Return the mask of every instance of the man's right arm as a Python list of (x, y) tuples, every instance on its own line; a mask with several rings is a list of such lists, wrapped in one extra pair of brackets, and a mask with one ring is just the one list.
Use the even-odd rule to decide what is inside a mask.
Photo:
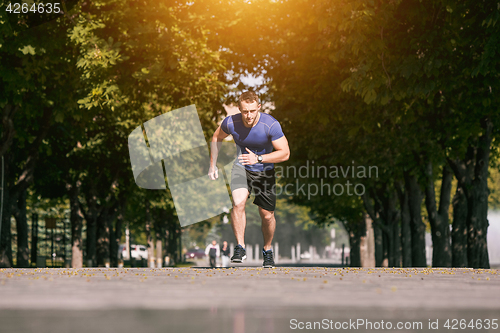
[(212, 181), (218, 178), (218, 171), (216, 166), (218, 154), (223, 140), (229, 135), (222, 130), (221, 126), (219, 126), (212, 136), (211, 145), (210, 166), (209, 173), (209, 177)]

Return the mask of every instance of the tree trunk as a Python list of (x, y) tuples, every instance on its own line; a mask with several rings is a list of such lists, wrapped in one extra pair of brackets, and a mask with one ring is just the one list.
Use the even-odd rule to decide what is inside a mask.
[(433, 244), (433, 248), (432, 267), (451, 267), (451, 256), (450, 237), (448, 211), (449, 210), (451, 186), (453, 175), (447, 166), (443, 167), (442, 181), (441, 185), (439, 211), (436, 204), (434, 185), (433, 167), (431, 162), (428, 162), (425, 170), (426, 178), (425, 195), (426, 193), (425, 202), (431, 227), (432, 240)]
[(36, 213), (32, 213), (32, 221), (31, 228), (32, 232), (31, 235), (32, 239), (31, 246), (31, 262), (32, 264), (37, 262), (38, 248), (38, 214)]
[(489, 189), (487, 184), (490, 149), (492, 139), (493, 123), (489, 118), (485, 118), (480, 124), (484, 130), (483, 135), (479, 138), (479, 142), (477, 150), (473, 184), (470, 197), (468, 197), (468, 213), (467, 217), (468, 239), (468, 262), (471, 267), (488, 269), (490, 268), (488, 255), (487, 240), (487, 231), (489, 224), (487, 217)]
[(402, 267), (402, 258), (401, 237), (401, 230), (400, 225), (397, 220), (394, 224), (393, 231), (393, 248), (394, 258), (393, 267)]
[(107, 209), (103, 209), (97, 220), (97, 242), (96, 255), (97, 263), (98, 267), (103, 267), (110, 264), (110, 229), (108, 213)]
[(404, 186), (399, 182), (397, 182), (396, 187), (398, 194), (400, 204), (401, 216), (400, 214), (401, 226), (401, 235), (402, 259), (402, 267), (412, 267), (411, 226), (411, 218), (409, 208), (408, 193)]
[(112, 233), (111, 244), (110, 242), (111, 264), (112, 267), (118, 267), (118, 260), (121, 256), (121, 253), (118, 253), (121, 239), (122, 235), (122, 229), (124, 217), (123, 210), (124, 203), (122, 203), (119, 208), (120, 210), (118, 214), (116, 219), (115, 228)]
[[(488, 255), (487, 242), (487, 231), (489, 224), (487, 219), (488, 199), (488, 192), (487, 185), (480, 185), (475, 187), (471, 190), (472, 194), (468, 202), (467, 227), (468, 234), (467, 253), (469, 267), (488, 269), (490, 268)], [(484, 181), (486, 184), (487, 177), (487, 170), (484, 176)]]
[(373, 226), (374, 230), (375, 246), (375, 261), (376, 267), (382, 267), (383, 262), (384, 258), (383, 236), (383, 232), (381, 228), (380, 228), (378, 224), (374, 224)]
[(108, 249), (109, 255), (109, 263), (110, 267), (117, 267), (118, 265), (118, 249), (119, 243), (117, 243), (116, 239), (115, 230), (117, 223), (118, 225), (118, 221), (115, 217), (114, 221), (115, 227), (113, 227), (113, 221), (109, 219), (109, 251)]
[[(381, 238), (382, 246), (382, 260), (381, 265), (385, 267), (396, 267), (396, 247), (394, 234), (398, 220), (399, 212), (397, 208), (397, 200), (395, 190), (384, 184), (378, 191), (373, 191), (372, 195), (375, 204), (372, 206), (370, 201), (365, 202), (365, 207), (370, 216), (376, 216), (375, 223), (382, 232)], [(366, 195), (364, 201), (368, 198)]]
[(93, 214), (89, 214), (90, 218), (86, 218), (87, 226), (86, 251), (86, 255), (87, 267), (94, 267), (96, 264), (96, 248), (97, 226), (97, 217)]
[(162, 267), (163, 265), (163, 256), (162, 243), (162, 239), (157, 236), (156, 241), (156, 259), (157, 267)]
[(12, 215), (10, 198), (9, 193), (9, 187), (4, 183), (3, 203), (2, 222), (0, 240), (0, 268), (8, 268), (12, 267), (13, 263), (12, 253), (11, 234), (11, 217)]
[(400, 244), (397, 244), (395, 234), (398, 233), (398, 220), (399, 212), (396, 207), (397, 203), (397, 199), (395, 191), (386, 189), (383, 198), (383, 216), (386, 223), (387, 228), (384, 233), (386, 235), (387, 247), (387, 251), (388, 267), (399, 267), (397, 264), (397, 251), (396, 247)]
[(489, 224), (487, 219), (488, 201), (489, 192), (487, 183), (489, 158), (492, 139), (493, 123), (487, 116), (481, 120), (481, 126), (483, 129), (483, 133), (477, 141), (477, 147), (469, 146), (464, 160), (455, 160), (447, 159), (464, 193), (467, 200), (467, 262), (469, 267), (476, 268), (490, 268), (489, 262), (487, 244), (487, 231)]
[(421, 214), (422, 194), (419, 184), (415, 175), (410, 175), (406, 172), (405, 179), (406, 189), (408, 193), (408, 197), (410, 216), (411, 239), (412, 253), (412, 267), (426, 267), (425, 238), (425, 225), (422, 220)]
[(180, 225), (176, 220), (173, 215), (169, 216), (167, 227), (168, 231), (168, 239), (167, 250), (170, 260), (170, 265), (174, 265), (182, 261), (181, 244), (180, 239), (181, 233), (181, 229)]
[(70, 202), (70, 213), (71, 235), (71, 245), (72, 251), (71, 268), (83, 268), (83, 245), (82, 238), (83, 216), (80, 209), (78, 195), (79, 197), (81, 181), (76, 181), (74, 185), (68, 183), (66, 187), (67, 188)]
[(179, 263), (184, 261), (182, 257), (182, 229), (179, 223), (176, 223), (176, 238), (178, 245), (176, 256), (177, 258), (177, 262), (179, 262)]
[(176, 251), (175, 237), (176, 227), (175, 229), (175, 224), (170, 221), (168, 229), (168, 242), (167, 246), (168, 250), (168, 254), (170, 259), (170, 265), (172, 266), (176, 264), (176, 259), (175, 255)]
[(385, 217), (382, 204), (374, 191), (372, 191), (371, 196), (366, 193), (363, 196), (363, 203), (368, 214), (371, 218), (374, 232), (375, 248), (375, 263), (377, 267), (387, 266), (388, 262), (387, 257), (387, 243), (385, 234), (388, 232), (389, 226), (386, 225), (387, 221)]
[(449, 214), (449, 210), (452, 186), (453, 174), (450, 168), (446, 164), (443, 168), (440, 196), (440, 200), (438, 212), (438, 218), (436, 227), (435, 238), (438, 243), (439, 253), (442, 255), (434, 254), (434, 246), (433, 253), (433, 265), (441, 267), (451, 267), (451, 246)]
[(98, 228), (97, 249), (97, 260), (98, 266), (106, 267), (111, 265), (111, 248), (112, 238), (114, 237), (113, 232), (112, 223), (116, 216), (116, 211), (117, 207), (116, 202), (112, 205), (111, 200), (107, 200), (107, 207), (103, 207), (97, 221)]
[(365, 236), (361, 236), (360, 252), (361, 260), (361, 267), (376, 267), (375, 262), (375, 243), (374, 236), (372, 219), (366, 214), (364, 214), (363, 218), (365, 222)]
[(157, 265), (158, 267), (158, 263), (163, 266), (163, 247), (162, 245), (164, 241), (165, 235), (165, 229), (164, 227), (166, 215), (166, 210), (164, 209), (160, 209), (158, 213), (157, 217), (154, 223), (155, 236), (156, 240), (156, 257)]
[(390, 245), (391, 239), (389, 238), (389, 234), (385, 232), (382, 232), (383, 250), (383, 259), (382, 266), (385, 267), (389, 267), (391, 266), (390, 255), (391, 255), (390, 250)]
[(165, 233), (165, 247), (166, 257), (167, 255), (169, 259), (168, 266), (172, 266), (173, 264), (173, 258), (171, 252), (171, 231), (169, 226), (167, 224), (167, 227)]
[(15, 209), (13, 210), (13, 214), (16, 221), (17, 239), (17, 263), (16, 267), (23, 268), (29, 268), (30, 266), (29, 258), (28, 235), (27, 213), (26, 208), (26, 190), (23, 190), (19, 195), (17, 201), (14, 205)]
[[(4, 157), (5, 172), (4, 177), (3, 191), (4, 191), (2, 219), (3, 219), (0, 243), (0, 267), (12, 267), (11, 223), (12, 209), (18, 212), (17, 204), (17, 200), (27, 189), (33, 181), (34, 170), (39, 157), (39, 148), (46, 136), (49, 130), (52, 117), (53, 109), (48, 107), (44, 109), (43, 115), (38, 124), (39, 126), (38, 133), (34, 134), (34, 139), (31, 144), (27, 147), (23, 167), (20, 171), (17, 181), (13, 186), (9, 186), (7, 179), (9, 179), (9, 156), (5, 154), (11, 146), (13, 137), (15, 131), (12, 120), (14, 114), (20, 109), (16, 105), (13, 109), (11, 105), (4, 106), (3, 123), (2, 144), (0, 148), (0, 155)], [(27, 243), (27, 227), (26, 216), (22, 222), (22, 217), (18, 215), (20, 223), (20, 233), (18, 230), (18, 239), (21, 238), (21, 248), (18, 254), (21, 260), (17, 263), (25, 267), (27, 261), (29, 267), (29, 250), (26, 254)], [(21, 209), (25, 210), (25, 203), (23, 208), (21, 203)], [(26, 227), (22, 226), (25, 222)]]
[(361, 238), (360, 234), (353, 231), (349, 232), (350, 254), (350, 267), (361, 267), (361, 261), (360, 248)]
[(343, 223), (344, 227), (348, 232), (349, 236), (350, 255), (349, 266), (352, 267), (361, 267), (361, 237), (366, 236), (366, 222), (363, 218), (358, 221), (353, 221), (349, 223)]
[(147, 198), (145, 204), (146, 208), (145, 217), (146, 221), (145, 227), (147, 244), (148, 258), (148, 267), (153, 268), (154, 268), (154, 259), (155, 261), (154, 252), (154, 246), (153, 239), (151, 231), (151, 210), (149, 202)]
[(457, 187), (457, 189), (453, 199), (453, 220), (451, 237), (452, 239), (452, 267), (468, 267), (467, 258), (467, 223), (466, 225), (467, 217), (467, 200), (461, 187)]
[(87, 227), (86, 244), (86, 261), (87, 267), (94, 267), (97, 263), (96, 256), (97, 226), (97, 222), (99, 211), (97, 205), (97, 195), (92, 183), (92, 187), (87, 195), (87, 201), (88, 212), (82, 207), (80, 207), (83, 214), (85, 218)]

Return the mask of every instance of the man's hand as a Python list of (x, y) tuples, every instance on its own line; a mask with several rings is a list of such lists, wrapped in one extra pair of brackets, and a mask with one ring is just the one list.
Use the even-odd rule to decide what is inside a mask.
[(212, 166), (209, 168), (208, 175), (211, 180), (215, 180), (218, 179), (218, 168), (216, 167), (212, 167)]
[(245, 148), (248, 153), (249, 154), (242, 154), (238, 156), (239, 162), (243, 165), (250, 165), (255, 164), (258, 162), (257, 157), (257, 155), (247, 148)]
[(210, 161), (210, 167), (208, 173), (210, 179), (215, 181), (218, 177), (218, 170), (216, 166), (219, 149), (220, 149), (222, 142), (229, 134), (225, 133), (221, 128), (221, 126), (219, 126), (214, 133), (213, 137), (212, 138), (210, 146), (211, 146)]

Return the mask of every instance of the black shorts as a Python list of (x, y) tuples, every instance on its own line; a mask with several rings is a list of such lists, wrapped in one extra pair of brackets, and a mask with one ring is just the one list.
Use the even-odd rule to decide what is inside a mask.
[(276, 203), (275, 182), (276, 184), (275, 172), (274, 168), (259, 172), (250, 171), (243, 167), (237, 165), (233, 165), (231, 176), (231, 191), (240, 188), (248, 188), (249, 194), (253, 191), (255, 195), (254, 204), (266, 210), (271, 211), (275, 210)]

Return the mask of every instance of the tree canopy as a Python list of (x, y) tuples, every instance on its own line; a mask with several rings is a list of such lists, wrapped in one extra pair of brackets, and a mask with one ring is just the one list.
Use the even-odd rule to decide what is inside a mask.
[[(404, 1), (242, 0), (181, 2), (172, 0), (140, 1), (101, 0), (92, 2), (66, 1), (60, 14), (8, 13), (0, 4), (0, 105), (3, 111), (0, 154), (5, 161), (4, 209), (0, 242), (0, 265), (13, 265), (10, 231), (11, 216), (15, 218), (18, 235), (16, 262), (18, 266), (29, 266), (26, 196), (66, 201), (71, 217), (74, 251), (84, 252), (91, 265), (104, 264), (115, 252), (125, 223), (138, 230), (143, 224), (150, 248), (154, 238), (168, 239), (167, 252), (180, 261), (180, 231), (170, 190), (159, 192), (144, 191), (134, 184), (127, 143), (128, 134), (152, 118), (195, 103), (205, 139), (209, 139), (225, 114), (223, 104), (232, 103), (237, 92), (250, 88), (240, 79), (247, 74), (262, 78), (264, 84), (253, 88), (262, 92), (262, 100), (271, 104), (271, 114), (279, 120), (291, 146), (291, 158), (285, 166), (296, 170), (306, 165), (327, 168), (325, 176), (282, 175), (279, 179), (279, 186), (293, 188), (294, 193), (280, 196), (290, 204), (305, 206), (319, 226), (341, 221), (350, 233), (352, 246), (364, 235), (364, 217), (370, 216), (375, 226), (377, 265), (425, 266), (425, 233), (427, 220), (432, 234), (434, 251), (433, 266), (489, 267), (486, 239), (488, 200), (492, 208), (499, 201), (490, 195), (489, 170), (495, 168), (490, 180), (498, 177), (499, 103), (499, 5), (483, 1), (418, 0)], [(83, 222), (87, 241), (83, 245)], [(368, 175), (371, 166), (378, 172)]]

